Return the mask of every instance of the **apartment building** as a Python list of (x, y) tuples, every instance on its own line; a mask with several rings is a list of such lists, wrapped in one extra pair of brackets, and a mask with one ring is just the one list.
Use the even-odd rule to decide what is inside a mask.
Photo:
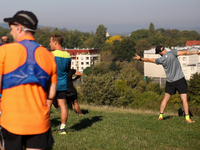
[(80, 72), (83, 72), (84, 69), (88, 67), (90, 67), (95, 64), (99, 62), (100, 62), (100, 54), (98, 54), (98, 49), (95, 49), (91, 48), (93, 49), (86, 48), (88, 49), (82, 48), (84, 49), (75, 48), (73, 49), (64, 49), (70, 54), (71, 58), (71, 68), (74, 69), (75, 69)]
[[(197, 72), (200, 73), (200, 56), (198, 55), (184, 55), (182, 56), (178, 56), (183, 72), (185, 76), (186, 80), (189, 80), (191, 76)], [(162, 65), (157, 65), (154, 63), (150, 63), (144, 62), (144, 76), (152, 78), (153, 82), (155, 82), (159, 83), (162, 87), (165, 85), (166, 81), (166, 75)], [(196, 45), (198, 46), (177, 47), (172, 47), (171, 49), (167, 48), (164, 48), (168, 51), (173, 50), (180, 50), (185, 51), (183, 50), (194, 51), (200, 51), (200, 46)], [(162, 57), (158, 54), (155, 54), (155, 48), (152, 48), (152, 49), (144, 51), (144, 58), (157, 58)]]

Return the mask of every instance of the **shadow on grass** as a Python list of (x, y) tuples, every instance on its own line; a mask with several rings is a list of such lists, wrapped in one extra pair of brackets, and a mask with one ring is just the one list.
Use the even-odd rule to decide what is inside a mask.
[(167, 116), (162, 118), (164, 119), (162, 120), (166, 120), (174, 117), (178, 117), (176, 116)]
[(81, 112), (84, 114), (88, 114), (90, 112), (88, 110), (82, 109), (81, 108)]
[[(51, 122), (51, 129), (54, 129), (52, 128), (56, 127), (60, 125), (60, 118), (56, 117), (58, 118), (54, 118), (50, 120)], [(55, 128), (55, 130), (51, 130), (53, 131), (57, 130)]]
[(80, 122), (81, 123), (78, 123), (69, 128), (70, 129), (74, 130), (75, 131), (79, 131), (86, 128), (91, 126), (92, 124), (96, 122), (104, 120), (102, 118), (102, 116), (95, 116), (91, 118), (92, 119), (86, 118), (82, 119)]

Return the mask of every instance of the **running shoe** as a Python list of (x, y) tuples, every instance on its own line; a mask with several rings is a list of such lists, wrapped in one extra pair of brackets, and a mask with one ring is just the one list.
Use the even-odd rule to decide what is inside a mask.
[(66, 134), (66, 130), (64, 129), (60, 129), (59, 132), (59, 134)]
[(189, 120), (185, 119), (185, 122), (188, 123), (194, 123), (196, 121), (192, 121), (190, 118)]
[(161, 117), (159, 117), (158, 120), (163, 120), (163, 118)]

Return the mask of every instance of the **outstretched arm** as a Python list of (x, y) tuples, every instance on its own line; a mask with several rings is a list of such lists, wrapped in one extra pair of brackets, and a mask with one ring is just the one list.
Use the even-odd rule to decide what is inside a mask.
[(76, 71), (75, 75), (76, 77), (72, 80), (74, 81), (78, 79), (82, 76), (82, 73), (81, 73), (77, 71)]
[(134, 56), (133, 59), (142, 61), (147, 62), (155, 63), (155, 59), (153, 58), (141, 58), (139, 55), (135, 54), (135, 58)]
[(200, 52), (190, 51), (178, 51), (177, 54), (177, 56), (184, 55), (191, 55), (198, 54), (199, 56)]

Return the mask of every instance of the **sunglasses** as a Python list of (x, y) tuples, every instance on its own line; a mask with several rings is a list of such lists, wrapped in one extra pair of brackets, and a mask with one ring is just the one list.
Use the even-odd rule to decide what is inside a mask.
[(12, 25), (19, 25), (16, 23), (10, 22), (8, 23), (9, 27)]
[(160, 52), (164, 51), (164, 46), (163, 48)]

